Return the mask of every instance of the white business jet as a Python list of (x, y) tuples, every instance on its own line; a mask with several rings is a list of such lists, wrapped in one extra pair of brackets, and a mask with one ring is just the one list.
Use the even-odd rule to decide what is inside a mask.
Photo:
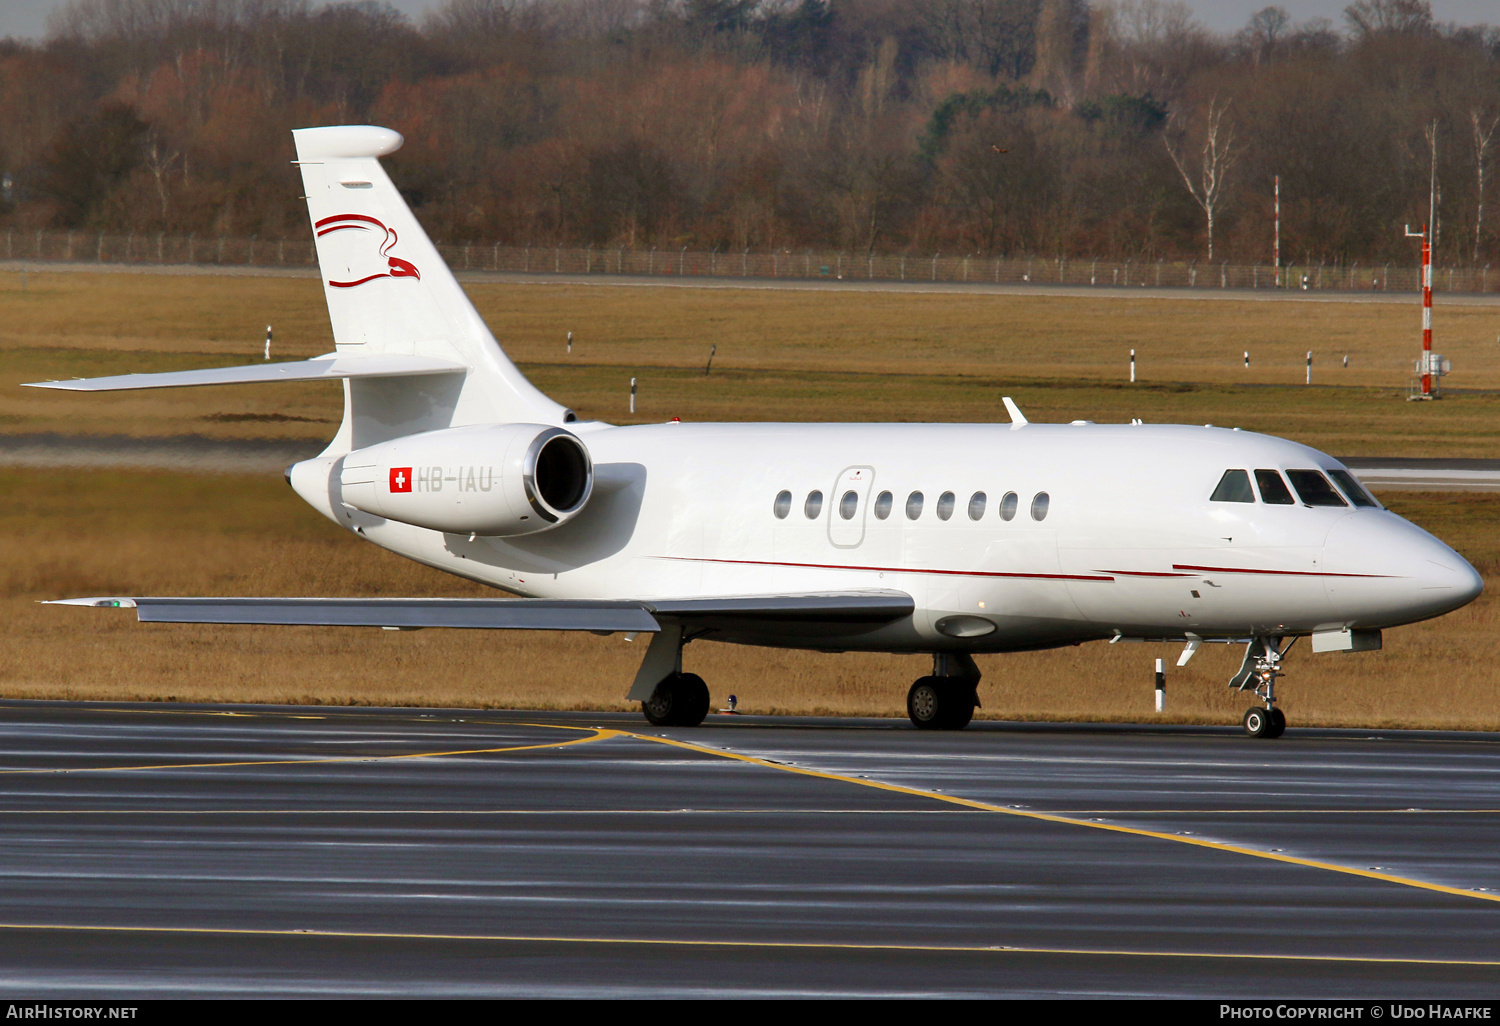
[(698, 725), (711, 707), (705, 681), (682, 668), (682, 647), (694, 639), (795, 648), (932, 654), (934, 670), (909, 688), (908, 714), (918, 728), (961, 729), (977, 706), (975, 654), (1045, 649), (1096, 640), (1183, 642), (1182, 666), (1203, 643), (1244, 643), (1245, 661), (1229, 685), (1258, 696), (1243, 722), (1251, 736), (1278, 737), (1286, 727), (1274, 691), (1288, 647), (1307, 635), (1315, 652), (1376, 650), (1382, 629), (1442, 615), (1479, 596), (1482, 578), (1455, 550), (1376, 503), (1339, 461), (1300, 444), (1253, 433), (1197, 426), (1030, 424), (1008, 398), (1009, 424), (659, 424), (622, 427), (583, 421), (530, 385), (501, 349), (378, 163), (404, 141), (394, 130), (342, 125), (294, 132), (337, 350), (311, 361), (39, 383), (40, 387), (86, 391), (339, 378), (346, 392), (343, 424), (323, 454), (287, 468), (288, 483), (320, 513), (361, 537), (416, 561), (524, 597), (487, 599), (89, 598), (73, 604), (134, 607), (141, 622), (569, 630), (652, 636), (629, 694), (654, 725)]

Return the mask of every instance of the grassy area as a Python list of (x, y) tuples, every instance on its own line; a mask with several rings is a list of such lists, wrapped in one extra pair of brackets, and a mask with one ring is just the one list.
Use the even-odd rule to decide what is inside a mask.
[[(638, 419), (983, 421), (1001, 418), (1000, 395), (1013, 395), (1033, 420), (1182, 421), (1270, 431), (1343, 455), (1500, 456), (1500, 394), (1454, 394), (1439, 404), (1403, 402), (1417, 340), (1418, 309), (1378, 304), (992, 296), (524, 284), (471, 286), (470, 293), (502, 342), (538, 385), (587, 417), (627, 423), (628, 378), (639, 378)], [(20, 381), (231, 364), (259, 359), (265, 323), (276, 326), (275, 358), (306, 358), (333, 345), (316, 279), (99, 274), (31, 274), (23, 294), (17, 274), (0, 275), (0, 430), (327, 439), (338, 419), (341, 394), (333, 385), (303, 384), (73, 396), (14, 388)], [(1449, 384), (1460, 389), (1500, 389), (1500, 308), (1451, 306), (1437, 311), (1439, 346), (1458, 368)], [(1315, 350), (1314, 387), (1302, 385), (1306, 350)], [(1129, 349), (1137, 349), (1139, 382), (1126, 383)], [(719, 346), (711, 377), (701, 373), (711, 344)], [(566, 357), (562, 340), (575, 331), (574, 353)]]
[[(310, 511), (280, 480), (219, 475), (207, 479), (160, 473), (0, 472), (0, 606), (8, 627), (0, 637), (0, 694), (11, 697), (608, 709), (628, 707), (622, 697), (643, 653), (643, 643), (583, 634), (458, 631), (387, 632), (373, 629), (214, 627), (138, 624), (131, 612), (37, 605), (41, 599), (97, 594), (476, 595), (494, 593), (363, 544)], [(1500, 728), (1500, 699), (1492, 669), (1500, 658), (1500, 495), (1392, 493), (1391, 506), (1454, 543), (1485, 575), (1491, 589), (1478, 602), (1441, 620), (1387, 632), (1384, 652), (1314, 656), (1299, 645), (1281, 691), (1289, 718), (1300, 724)], [(749, 712), (903, 715), (906, 687), (927, 668), (923, 657), (786, 652), (699, 643), (686, 651), (685, 664), (708, 680), (716, 701), (733, 692)], [(1051, 652), (981, 658), (983, 715), (1010, 719), (1152, 719), (1152, 660), (1176, 655), (1175, 647), (1098, 644)], [(1170, 671), (1168, 722), (1232, 722), (1248, 702), (1224, 686), (1242, 654), (1225, 646), (1207, 646), (1186, 669)]]

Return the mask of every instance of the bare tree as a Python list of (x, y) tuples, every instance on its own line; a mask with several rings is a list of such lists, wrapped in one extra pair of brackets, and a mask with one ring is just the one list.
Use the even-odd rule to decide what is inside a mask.
[(1187, 128), (1178, 132), (1176, 143), (1171, 130), (1164, 134), (1166, 149), (1194, 199), (1204, 211), (1207, 224), (1209, 262), (1214, 258), (1214, 231), (1216, 218), (1225, 203), (1225, 189), (1227, 174), (1239, 155), (1234, 146), (1235, 141), (1233, 128), (1224, 124), (1224, 116), (1229, 106), (1228, 100), (1221, 107), (1215, 97), (1210, 99), (1205, 116), (1201, 154), (1201, 168), (1190, 172), (1188, 159), (1183, 150)]
[(1139, 95), (1149, 92), (1159, 98), (1173, 98), (1179, 95), (1184, 83), (1198, 70), (1219, 62), (1221, 43), (1193, 18), (1191, 9), (1179, 0), (1111, 0), (1096, 9), (1103, 14), (1103, 23), (1090, 31), (1104, 30), (1109, 38), (1106, 78), (1097, 85), (1110, 91)]
[(1486, 174), (1486, 161), (1487, 151), (1497, 128), (1500, 124), (1500, 115), (1490, 117), (1488, 126), (1483, 125), (1485, 116), (1479, 110), (1472, 110), (1470, 114), (1474, 140), (1476, 167), (1476, 216), (1473, 260), (1477, 265), (1480, 249), (1484, 210), (1484, 193)]
[(1247, 52), (1256, 66), (1271, 63), (1275, 58), (1280, 45), (1291, 29), (1291, 18), (1285, 7), (1269, 6), (1254, 13), (1245, 27), (1236, 34), (1235, 42)]
[(166, 223), (169, 204), (167, 185), (167, 180), (173, 166), (181, 156), (180, 151), (172, 150), (159, 132), (153, 129), (147, 133), (144, 155), (144, 163), (153, 178), (159, 204), (162, 223)]
[(1366, 37), (1383, 34), (1417, 34), (1429, 32), (1433, 27), (1433, 16), (1429, 0), (1356, 0), (1344, 9), (1344, 16), (1354, 34), (1361, 37)]
[(991, 74), (1018, 79), (1029, 73), (1036, 59), (1036, 27), (1042, 0), (919, 0), (912, 6), (925, 28), (935, 54), (940, 57), (982, 67)]

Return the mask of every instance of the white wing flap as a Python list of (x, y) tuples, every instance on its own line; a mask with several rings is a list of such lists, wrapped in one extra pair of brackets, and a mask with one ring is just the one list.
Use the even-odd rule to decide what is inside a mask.
[(173, 372), (129, 374), (94, 378), (26, 383), (26, 387), (35, 387), (79, 391), (102, 391), (294, 381), (333, 380), (356, 378), (396, 377), (464, 373), (469, 369), (462, 364), (429, 357), (402, 355), (355, 357), (334, 356), (294, 362), (273, 363)]

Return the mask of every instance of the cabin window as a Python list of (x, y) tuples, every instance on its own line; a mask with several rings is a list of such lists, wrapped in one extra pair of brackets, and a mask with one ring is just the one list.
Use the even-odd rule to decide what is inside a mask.
[(913, 490), (907, 498), (905, 506), (905, 513), (908, 520), (917, 520), (922, 514), (924, 502), (924, 497), (922, 492)]
[(954, 493), (950, 491), (945, 491), (940, 496), (936, 508), (936, 513), (940, 520), (947, 521), (953, 514), (956, 498)]
[(1287, 470), (1287, 475), (1297, 493), (1306, 505), (1324, 507), (1346, 507), (1348, 504), (1338, 493), (1323, 474), (1316, 470)]
[(1248, 474), (1245, 470), (1232, 469), (1226, 471), (1211, 496), (1211, 501), (1251, 503), (1255, 501)]
[(981, 520), (984, 515), (987, 503), (987, 494), (981, 491), (973, 494), (970, 499), (968, 505), (968, 515), (971, 520), (976, 521)]
[(839, 505), (839, 515), (843, 520), (852, 520), (857, 510), (859, 496), (855, 490), (849, 490), (841, 497)]
[(891, 512), (893, 504), (893, 494), (889, 491), (882, 491), (877, 497), (874, 506), (874, 514), (878, 520), (884, 520), (888, 518)]
[(1329, 474), (1340, 487), (1355, 507), (1373, 507), (1378, 508), (1378, 504), (1360, 484), (1348, 470), (1329, 470)]
[(785, 519), (789, 514), (792, 503), (792, 493), (788, 490), (782, 490), (776, 497), (773, 508), (773, 513), (777, 519)]
[(1255, 479), (1260, 493), (1261, 501), (1270, 504), (1296, 504), (1279, 473), (1273, 469), (1256, 469), (1255, 474)]
[(1018, 494), (1012, 491), (1005, 494), (1001, 500), (1000, 509), (1000, 515), (1002, 520), (1009, 521), (1015, 517), (1018, 509)]
[(1037, 493), (1032, 502), (1030, 511), (1032, 519), (1036, 521), (1041, 521), (1045, 519), (1049, 510), (1050, 500), (1048, 493), (1044, 492)]
[(824, 496), (820, 490), (814, 490), (808, 494), (804, 506), (804, 513), (807, 519), (813, 520), (818, 518), (821, 512)]

